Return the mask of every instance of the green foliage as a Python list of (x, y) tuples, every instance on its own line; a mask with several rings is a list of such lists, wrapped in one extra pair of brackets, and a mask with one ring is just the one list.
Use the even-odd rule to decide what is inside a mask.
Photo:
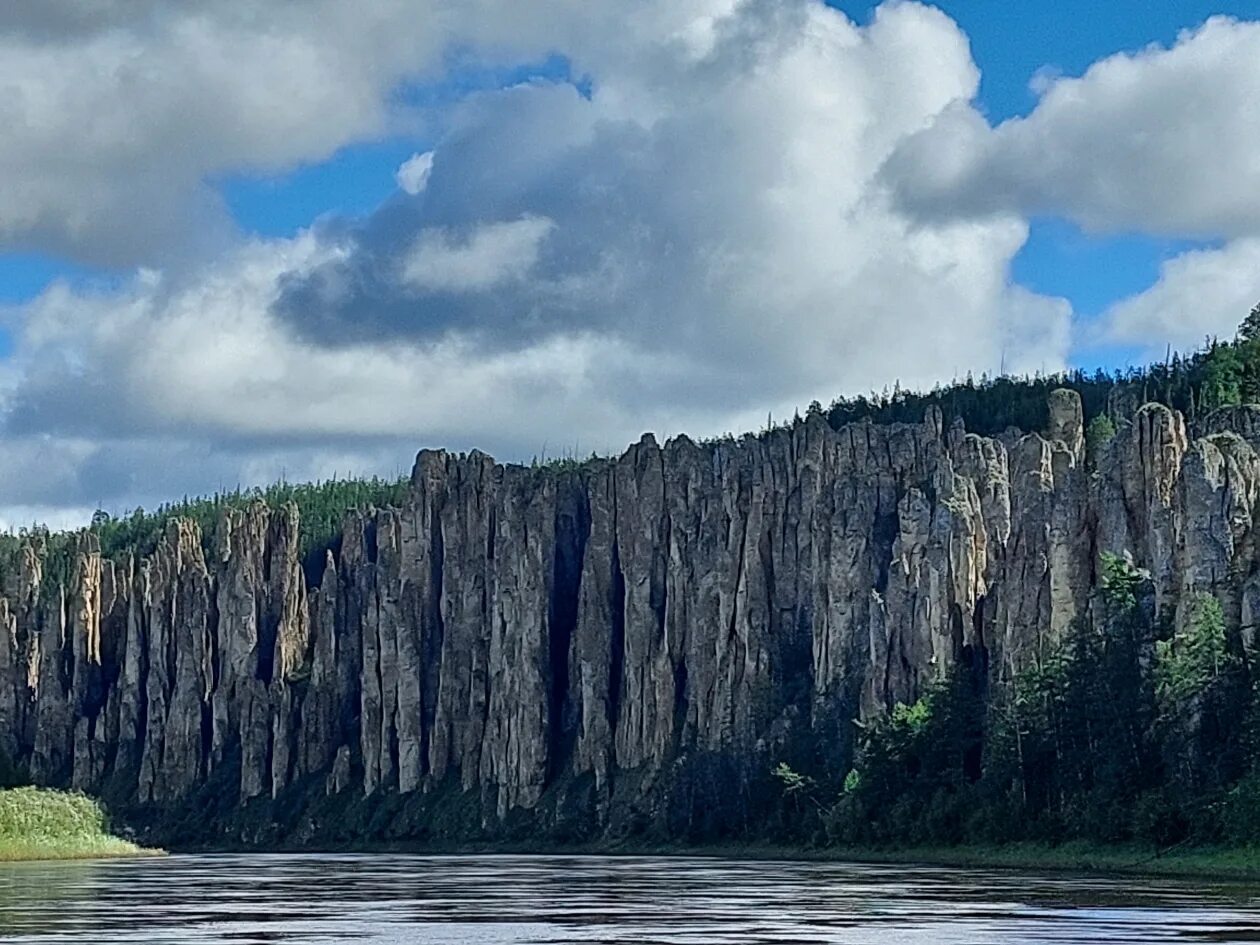
[(813, 790), (816, 786), (816, 781), (812, 777), (797, 772), (784, 762), (780, 762), (773, 770), (772, 775), (781, 782), (785, 794), (792, 795), (807, 793)]
[(0, 790), (0, 860), (44, 858), (85, 857), (134, 854), (141, 852), (134, 846), (109, 835), (105, 815), (99, 804), (85, 796), (29, 787)]
[(37, 525), (14, 533), (0, 533), (0, 573), (13, 572), (20, 566), (19, 555), (23, 543), (29, 542), (35, 551), (41, 573), (43, 577), (39, 590), (40, 598), (49, 603), (71, 577), (78, 548), (79, 532), (52, 532), (45, 526)]
[[(333, 479), (314, 483), (277, 483), (264, 488), (240, 489), (168, 503), (151, 512), (138, 508), (116, 518), (99, 509), (87, 530), (96, 534), (104, 557), (115, 558), (125, 554), (144, 556), (151, 555), (170, 523), (183, 518), (197, 524), (207, 556), (214, 548), (221, 516), (228, 510), (243, 510), (255, 502), (275, 509), (291, 506), (297, 510), (299, 552), (310, 584), (317, 584), (322, 575), (325, 551), (336, 546), (345, 516), (351, 510), (400, 506), (406, 499), (409, 479), (408, 478)], [(0, 535), (0, 571), (13, 569), (22, 540), (30, 540), (39, 553), (43, 575), (40, 594), (53, 595), (71, 577), (82, 531), (52, 532), (40, 524), (17, 533)]]
[(1260, 302), (1251, 309), (1249, 314), (1240, 325), (1237, 338), (1242, 342), (1249, 343), (1260, 340)]
[(537, 472), (550, 472), (554, 473), (575, 472), (580, 472), (601, 461), (601, 457), (594, 450), (586, 457), (580, 456), (576, 446), (565, 450), (558, 456), (549, 456), (546, 449), (532, 457), (529, 468)]
[(864, 724), (854, 768), (825, 817), (832, 839), (848, 843), (922, 846), (1019, 842), (1177, 845), (1184, 842), (1250, 844), (1260, 841), (1260, 674), (1245, 664), (1238, 634), (1215, 597), (1203, 593), (1184, 601), (1179, 629), (1171, 629), (1169, 616), (1155, 614), (1150, 577), (1122, 555), (1102, 554), (1099, 563), (1099, 594), (1092, 621), (1080, 620), (1060, 638), (1028, 656), (1014, 678), (993, 680), (986, 690), (982, 661), (960, 659), (954, 672), (912, 705), (896, 705), (883, 717)]
[(891, 736), (900, 742), (911, 742), (924, 732), (931, 720), (932, 712), (932, 696), (919, 699), (913, 705), (896, 704), (891, 715), (888, 728)]
[(175, 519), (188, 519), (199, 525), (207, 551), (213, 547), (218, 520), (226, 509), (243, 509), (256, 502), (261, 502), (273, 509), (294, 505), (299, 515), (299, 544), (302, 555), (327, 547), (340, 528), (345, 515), (349, 510), (400, 505), (405, 498), (408, 478), (386, 479), (374, 477), (370, 479), (334, 479), (313, 483), (278, 483), (262, 488), (242, 489), (170, 503), (151, 513), (139, 508), (117, 519), (98, 511), (91, 527), (99, 536), (103, 555), (110, 556), (126, 551), (143, 555), (151, 553), (168, 524)]
[(1236, 846), (1254, 846), (1260, 833), (1260, 771), (1252, 770), (1226, 790), (1223, 799), (1214, 807), (1219, 830), (1214, 839)]
[(949, 677), (932, 684), (923, 697), (911, 704), (897, 704), (887, 713), (861, 726), (856, 763), (844, 778), (838, 801), (823, 815), (831, 839), (847, 843), (957, 843), (966, 836), (980, 769), (979, 762), (984, 728), (983, 667), (963, 661)]
[[(1068, 388), (1080, 394), (1086, 423), (1107, 415), (1109, 399), (1118, 388), (1131, 391), (1137, 403), (1157, 402), (1181, 411), (1192, 419), (1219, 407), (1260, 401), (1260, 304), (1241, 325), (1237, 337), (1228, 343), (1208, 338), (1200, 350), (1185, 357), (1172, 353), (1164, 363), (1112, 373), (1075, 371), (1055, 375), (1027, 377), (972, 377), (925, 392), (908, 391), (897, 385), (880, 393), (835, 399), (825, 414), (834, 428), (856, 421), (920, 423), (929, 407), (939, 408), (947, 424), (960, 417), (969, 431), (989, 436), (1013, 427), (1026, 431), (1045, 429), (1048, 419), (1048, 394), (1056, 388)], [(1096, 427), (1095, 435), (1101, 439), (1107, 427)]]
[(1108, 612), (1113, 619), (1129, 619), (1135, 616), (1133, 612), (1137, 605), (1137, 593), (1143, 577), (1128, 558), (1106, 551), (1100, 554), (1101, 588)]
[(862, 781), (860, 772), (855, 768), (849, 770), (844, 780), (842, 788), (843, 794), (848, 795), (854, 794), (860, 789)]
[(1170, 639), (1158, 641), (1156, 645), (1155, 678), (1156, 695), (1165, 714), (1174, 713), (1182, 706), (1201, 696), (1210, 685), (1235, 667), (1237, 658), (1230, 652), (1224, 618), (1220, 603), (1212, 595), (1198, 594), (1189, 603), (1190, 616), (1185, 628), (1177, 631)]
[(27, 787), (0, 791), (0, 840), (22, 840), (93, 837), (105, 832), (105, 820), (103, 812), (97, 804), (85, 796)]
[(1098, 458), (1116, 434), (1116, 427), (1111, 417), (1104, 413), (1093, 417), (1087, 425), (1085, 434), (1086, 456), (1091, 465), (1096, 464)]

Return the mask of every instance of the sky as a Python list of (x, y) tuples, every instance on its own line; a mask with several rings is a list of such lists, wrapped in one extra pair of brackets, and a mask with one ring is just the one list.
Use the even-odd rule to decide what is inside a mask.
[(222, 488), (335, 476), (407, 473), (419, 447), (480, 448), (506, 461), (619, 451), (645, 431), (701, 436), (755, 429), (816, 399), (977, 375), (1120, 367), (1232, 333), (1260, 293), (1260, 0), (1025, 4), (983, 0), (938, 3), (798, 0), (205, 0), (13, 0), (0, 10), (0, 528), (77, 525), (99, 508), (115, 513)]

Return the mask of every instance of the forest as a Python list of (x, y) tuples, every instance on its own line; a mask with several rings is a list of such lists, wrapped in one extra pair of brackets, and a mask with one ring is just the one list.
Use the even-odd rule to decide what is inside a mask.
[(809, 410), (823, 412), (834, 428), (862, 419), (878, 423), (921, 421), (927, 407), (938, 407), (947, 421), (962, 418), (968, 431), (991, 437), (1013, 427), (1024, 432), (1045, 429), (1048, 394), (1056, 388), (1070, 388), (1081, 396), (1086, 423), (1108, 416), (1117, 409), (1117, 391), (1133, 406), (1155, 401), (1182, 412), (1190, 423), (1220, 407), (1260, 401), (1260, 304), (1242, 322), (1233, 340), (1206, 339), (1200, 349), (1187, 355), (1171, 352), (1164, 362), (1126, 370), (1085, 372), (1079, 370), (1045, 376), (967, 379), (923, 393), (905, 390), (894, 384), (892, 390), (854, 397), (839, 397), (826, 408), (815, 402)]
[(774, 772), (798, 816), (798, 831), (819, 842), (849, 845), (941, 846), (1029, 841), (1051, 843), (1078, 840), (1107, 844), (1143, 844), (1165, 849), (1184, 844), (1246, 846), (1260, 841), (1260, 680), (1249, 635), (1227, 626), (1219, 602), (1207, 594), (1192, 600), (1189, 623), (1175, 633), (1166, 615), (1156, 615), (1150, 578), (1121, 556), (1102, 556), (1102, 621), (1093, 626), (1082, 621), (1011, 680), (994, 680), (986, 666), (963, 660), (921, 700), (861, 726), (854, 766), (840, 784), (830, 784), (782, 763)]
[(17, 552), (23, 540), (30, 540), (43, 547), (44, 587), (53, 588), (68, 581), (79, 538), (85, 530), (97, 535), (103, 557), (114, 559), (127, 554), (141, 557), (152, 553), (169, 522), (182, 518), (195, 522), (200, 529), (204, 551), (208, 554), (215, 545), (217, 526), (224, 511), (243, 508), (258, 501), (276, 509), (291, 504), (298, 512), (300, 553), (310, 586), (318, 584), (327, 550), (336, 550), (344, 516), (353, 509), (380, 508), (402, 504), (409, 479), (367, 478), (332, 479), (314, 483), (276, 483), (265, 487), (241, 488), (204, 497), (184, 498), (150, 511), (138, 508), (118, 517), (99, 509), (86, 529), (54, 532), (40, 525), (0, 535), (0, 573)]
[[(1100, 562), (1103, 620), (1094, 626), (1082, 621), (1013, 679), (997, 679), (989, 666), (963, 658), (926, 696), (860, 728), (854, 765), (841, 783), (781, 764), (774, 772), (802, 835), (827, 843), (914, 846), (1025, 841), (1153, 844), (1160, 849), (1189, 844), (1251, 845), (1260, 842), (1260, 670), (1252, 627), (1228, 626), (1218, 601), (1207, 594), (1188, 602), (1191, 619), (1177, 632), (1168, 613), (1156, 613), (1149, 577), (1122, 557), (1104, 553)], [(1208, 340), (1199, 351), (1139, 370), (1046, 378), (971, 380), (922, 395), (898, 390), (883, 395), (836, 400), (826, 412), (830, 423), (910, 421), (932, 404), (977, 432), (996, 435), (1011, 425), (1023, 430), (1044, 428), (1047, 394), (1055, 385), (1075, 389), (1082, 397), (1091, 455), (1115, 432), (1117, 403), (1163, 402), (1194, 420), (1217, 408), (1260, 401), (1260, 308), (1256, 306), (1230, 341)]]

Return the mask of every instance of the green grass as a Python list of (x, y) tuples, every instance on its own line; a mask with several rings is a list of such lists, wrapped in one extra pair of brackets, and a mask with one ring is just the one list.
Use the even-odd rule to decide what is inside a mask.
[(30, 787), (0, 790), (0, 861), (64, 859), (83, 859), (148, 855), (153, 853), (109, 834), (105, 815), (99, 804), (86, 796)]

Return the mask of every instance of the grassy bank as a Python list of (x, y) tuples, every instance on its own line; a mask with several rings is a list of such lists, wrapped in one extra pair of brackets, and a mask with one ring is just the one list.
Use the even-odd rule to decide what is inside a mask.
[(26, 787), (0, 791), (0, 861), (67, 859), (84, 859), (148, 855), (152, 852), (109, 834), (104, 813), (97, 802), (83, 795)]

